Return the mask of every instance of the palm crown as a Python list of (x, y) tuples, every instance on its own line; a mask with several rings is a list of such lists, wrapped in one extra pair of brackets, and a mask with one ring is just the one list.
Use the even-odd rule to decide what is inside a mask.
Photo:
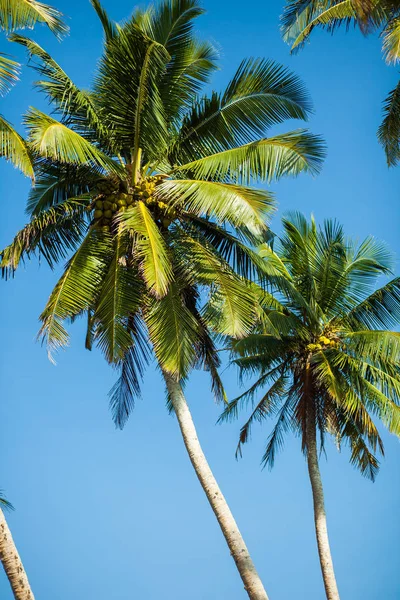
[(272, 466), (278, 449), (283, 445), (284, 435), (289, 429), (301, 435), (303, 450), (307, 452), (309, 428), (314, 426), (319, 430), (322, 449), (326, 433), (333, 435), (337, 444), (347, 442), (351, 448), (351, 461), (366, 475), (373, 479), (378, 468), (375, 452), (378, 447), (383, 453), (383, 444), (374, 421), (375, 417), (380, 418), (393, 434), (400, 435), (400, 334), (387, 330), (398, 325), (400, 314), (400, 278), (395, 278), (381, 288), (375, 289), (377, 277), (390, 272), (391, 258), (385, 247), (370, 237), (359, 245), (345, 238), (342, 227), (329, 220), (318, 230), (313, 219), (310, 224), (301, 214), (293, 213), (283, 220), (284, 232), (275, 251), (266, 245), (262, 253), (271, 271), (270, 282), (277, 296), (272, 307), (267, 294), (264, 330), (233, 344), (233, 350), (242, 375), (257, 374), (257, 380), (244, 394), (230, 403), (222, 415), (221, 420), (237, 417), (240, 406), (253, 402), (258, 392), (266, 388), (241, 431), (238, 452), (249, 437), (251, 424), (271, 416), (276, 416), (276, 424), (269, 438), (263, 460), (264, 464)]
[(263, 262), (248, 246), (266, 237), (266, 221), (274, 205), (270, 192), (250, 187), (252, 180), (266, 181), (288, 174), (318, 170), (324, 153), (321, 139), (301, 129), (269, 138), (261, 137), (268, 128), (289, 118), (307, 119), (311, 104), (299, 79), (281, 67), (264, 59), (244, 60), (224, 92), (198, 97), (198, 93), (216, 66), (216, 52), (210, 44), (195, 40), (191, 23), (202, 11), (195, 0), (167, 2), (145, 11), (136, 11), (131, 19), (118, 26), (111, 22), (97, 1), (92, 1), (104, 27), (106, 41), (92, 92), (79, 90), (55, 61), (32, 40), (14, 35), (13, 40), (26, 46), (43, 77), (37, 84), (52, 102), (60, 121), (32, 108), (25, 117), (27, 158), (33, 165), (36, 181), (28, 200), (29, 223), (3, 252), (2, 268), (6, 274), (14, 271), (22, 258), (38, 252), (52, 265), (74, 251), (42, 314), (42, 333), (51, 351), (68, 343), (63, 322), (87, 313), (88, 321), (87, 347), (96, 341), (109, 362), (121, 367), (121, 376), (113, 390), (112, 401), (116, 422), (122, 425), (129, 411), (149, 351), (147, 333), (161, 368), (183, 379), (192, 365), (201, 363), (212, 372), (216, 392), (221, 392), (210, 326), (222, 333), (240, 336), (251, 330), (256, 300), (244, 278), (257, 270), (262, 274)]
[[(383, 42), (382, 46), (385, 59), (388, 64), (397, 64), (400, 59), (400, 0), (288, 0), (282, 18), (282, 28), (284, 39), (291, 45), (292, 51), (297, 51), (305, 44), (314, 28), (322, 27), (333, 33), (340, 26), (348, 27), (352, 24), (359, 26), (364, 33), (368, 33), (373, 30), (381, 30)], [(400, 81), (395, 88), (389, 93), (384, 103), (384, 118), (378, 130), (378, 138), (384, 148), (389, 166), (396, 165), (400, 158)]]

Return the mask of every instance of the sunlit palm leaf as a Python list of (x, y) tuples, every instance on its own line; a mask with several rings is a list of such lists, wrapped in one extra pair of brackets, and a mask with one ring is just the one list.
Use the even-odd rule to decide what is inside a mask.
[(145, 316), (145, 320), (149, 331), (150, 339), (160, 366), (167, 371), (181, 378), (185, 377), (196, 360), (196, 342), (199, 338), (198, 325), (193, 315), (184, 302), (177, 284), (173, 283), (164, 297), (157, 301), (151, 299)]
[(389, 21), (388, 25), (383, 32), (383, 50), (387, 63), (393, 64), (400, 60), (400, 18), (396, 18)]
[(274, 209), (274, 204), (271, 193), (265, 190), (258, 190), (237, 185), (190, 179), (176, 179), (174, 180), (166, 180), (159, 188), (158, 193), (170, 201), (173, 206), (183, 207), (188, 211), (200, 216), (214, 217), (220, 222), (227, 221), (234, 226), (241, 226), (245, 225), (250, 229), (257, 231), (265, 229), (265, 219), (269, 218)]
[(62, 13), (51, 6), (32, 0), (0, 0), (0, 28), (9, 33), (18, 29), (33, 28), (37, 22), (46, 24), (53, 33), (59, 38), (65, 35), (69, 29), (64, 22)]
[(128, 352), (133, 342), (129, 327), (129, 319), (133, 317), (140, 307), (142, 295), (145, 291), (143, 285), (133, 267), (127, 264), (127, 249), (129, 242), (128, 233), (117, 235), (114, 239), (113, 257), (106, 274), (98, 297), (93, 320), (97, 324), (94, 337), (109, 363), (118, 364)]
[(14, 166), (21, 170), (23, 174), (34, 180), (34, 172), (31, 154), (25, 141), (7, 121), (0, 116), (0, 156), (2, 156), (14, 164)]
[(93, 305), (100, 290), (104, 273), (109, 262), (112, 249), (112, 242), (111, 237), (104, 233), (91, 229), (77, 251), (68, 263), (64, 272), (51, 294), (46, 306), (40, 317), (42, 325), (38, 335), (46, 342), (49, 358), (54, 362), (53, 356), (56, 351), (68, 344), (68, 335), (63, 324), (65, 320), (73, 318), (88, 310)]
[(174, 170), (178, 172), (190, 172), (196, 178), (206, 179), (210, 178), (224, 180), (228, 178), (247, 184), (252, 180), (269, 181), (280, 178), (285, 175), (298, 175), (301, 171), (316, 173), (320, 170), (325, 151), (324, 143), (320, 137), (309, 133), (305, 130), (299, 130), (253, 142), (245, 145), (220, 152), (180, 166)]
[(85, 210), (89, 202), (89, 198), (76, 198), (65, 202), (55, 208), (51, 208), (34, 217), (15, 237), (12, 243), (1, 252), (1, 266), (4, 276), (8, 277), (14, 273), (20, 263), (25, 257), (29, 258), (33, 255), (43, 256), (51, 268), (61, 259), (65, 258), (71, 250), (75, 249), (87, 227), (87, 223), (85, 219)]
[(39, 59), (39, 63), (34, 65), (36, 70), (47, 79), (36, 82), (36, 86), (45, 93), (50, 102), (55, 104), (62, 119), (69, 125), (72, 123), (82, 130), (83, 135), (88, 132), (84, 130), (94, 131), (101, 139), (106, 140), (107, 135), (90, 94), (79, 89), (68, 76), (65, 72), (49, 54), (34, 41), (21, 35), (13, 34), (9, 39), (27, 48), (30, 57)]
[(191, 112), (184, 120), (182, 130), (179, 136), (174, 154), (179, 162), (187, 162), (198, 159), (204, 155), (230, 148), (253, 141), (255, 136), (262, 137), (268, 128), (287, 119), (293, 118), (306, 120), (311, 109), (311, 104), (303, 85), (297, 77), (275, 62), (261, 59), (250, 59), (242, 62), (234, 77), (223, 94), (212, 93), (212, 95), (196, 102)]
[(0, 53), (0, 95), (4, 95), (10, 88), (18, 79), (19, 69), (19, 64), (2, 53)]
[(99, 150), (75, 131), (69, 128), (65, 125), (36, 109), (31, 108), (24, 119), (29, 132), (29, 145), (32, 150), (45, 158), (49, 158), (62, 163), (67, 163), (75, 165), (92, 165), (101, 167), (107, 172), (120, 173), (120, 166), (111, 158)]
[(141, 271), (147, 286), (149, 290), (159, 297), (165, 295), (172, 280), (172, 269), (165, 243), (155, 222), (151, 213), (147, 207), (143, 202), (139, 202), (127, 211), (121, 219), (123, 229), (132, 233), (133, 243), (133, 251), (139, 262)]

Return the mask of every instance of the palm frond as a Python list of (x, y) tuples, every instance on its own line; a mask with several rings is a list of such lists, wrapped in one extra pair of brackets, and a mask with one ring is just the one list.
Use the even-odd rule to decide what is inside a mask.
[(245, 424), (241, 427), (238, 445), (236, 451), (236, 457), (242, 456), (242, 447), (249, 439), (251, 431), (251, 427), (254, 421), (258, 421), (260, 423), (272, 413), (275, 409), (285, 392), (286, 379), (282, 374), (272, 385), (257, 404)]
[[(129, 237), (126, 232), (117, 234), (113, 240), (113, 255), (98, 296), (93, 317), (95, 325), (94, 339), (104, 354), (108, 362), (116, 364), (124, 360), (125, 355), (129, 353), (132, 342), (132, 338), (128, 321), (133, 317), (140, 307), (142, 296), (145, 292), (143, 284), (132, 265), (128, 265), (127, 254), (129, 243)], [(131, 366), (127, 365), (128, 371)]]
[(29, 135), (29, 147), (40, 156), (64, 163), (75, 165), (82, 165), (86, 166), (91, 165), (97, 166), (109, 173), (120, 173), (121, 169), (120, 165), (81, 136), (80, 134), (58, 121), (36, 109), (31, 108), (25, 117), (25, 123), (28, 129)]
[(219, 223), (228, 222), (234, 227), (246, 227), (251, 231), (259, 234), (266, 229), (265, 220), (269, 218), (274, 208), (274, 204), (272, 194), (265, 190), (259, 190), (238, 185), (225, 183), (190, 179), (170, 179), (159, 185), (157, 193), (161, 199), (165, 199), (173, 207), (182, 208), (196, 215), (215, 218)]
[(78, 88), (65, 72), (49, 54), (34, 41), (21, 35), (14, 34), (8, 39), (25, 47), (28, 51), (30, 58), (39, 59), (39, 63), (33, 65), (36, 70), (47, 79), (36, 81), (36, 87), (45, 93), (50, 103), (55, 104), (58, 113), (65, 124), (69, 125), (73, 124), (84, 136), (93, 131), (103, 142), (110, 141), (110, 133), (107, 133), (90, 94)]
[(145, 315), (145, 321), (148, 328), (151, 342), (160, 367), (164, 370), (180, 378), (184, 379), (190, 369), (197, 361), (196, 349), (201, 337), (199, 333), (198, 324), (192, 313), (187, 306), (177, 283), (172, 283), (169, 287), (167, 294), (158, 300), (149, 299), (149, 306)]
[(166, 245), (149, 209), (142, 201), (139, 201), (125, 213), (121, 216), (121, 221), (123, 229), (130, 232), (133, 238), (134, 252), (138, 259), (140, 264), (140, 269), (142, 273), (148, 289), (158, 297), (165, 295), (172, 280), (172, 267), (170, 262)]
[(252, 180), (269, 182), (274, 179), (278, 179), (286, 175), (296, 176), (301, 172), (309, 172), (315, 175), (320, 169), (325, 153), (325, 147), (321, 138), (304, 130), (299, 130), (272, 137), (259, 140), (246, 145), (233, 148), (181, 165), (174, 170), (178, 172), (192, 173), (195, 178), (221, 180), (231, 179), (248, 185)]
[(87, 228), (86, 208), (91, 200), (88, 196), (74, 199), (70, 199), (55, 207), (42, 212), (33, 218), (15, 237), (12, 243), (2, 250), (0, 266), (4, 277), (11, 276), (25, 257), (29, 258), (34, 255), (42, 256), (51, 267), (67, 256), (70, 251), (76, 248)]
[(117, 367), (120, 373), (118, 379), (109, 392), (110, 402), (110, 407), (114, 423), (119, 429), (123, 429), (134, 407), (134, 400), (141, 394), (140, 384), (144, 374), (144, 370), (149, 361), (150, 355), (147, 336), (142, 324), (137, 315), (134, 315), (131, 321), (130, 328), (132, 336), (132, 340), (131, 347)]
[(180, 117), (185, 108), (189, 108), (194, 95), (200, 91), (201, 85), (207, 81), (210, 75), (216, 68), (215, 62), (217, 57), (216, 51), (210, 43), (197, 41), (194, 36), (193, 29), (194, 20), (205, 12), (196, 0), (167, 0), (145, 11), (135, 11), (134, 16), (134, 21), (145, 35), (164, 46), (170, 56), (166, 69), (160, 84), (160, 93), (165, 109), (168, 122), (174, 121)]
[(372, 329), (389, 329), (398, 325), (400, 318), (400, 277), (397, 277), (371, 294), (371, 295), (361, 302), (346, 315), (346, 321), (352, 324), (356, 327), (360, 324)]
[(117, 32), (117, 29), (114, 23), (109, 18), (105, 10), (102, 6), (99, 0), (90, 0), (90, 1), (100, 20), (103, 27), (104, 32), (106, 41), (112, 40), (115, 36)]
[(63, 324), (65, 320), (74, 318), (93, 306), (100, 291), (104, 273), (109, 263), (112, 250), (111, 237), (103, 231), (92, 228), (76, 252), (67, 264), (64, 272), (52, 292), (45, 308), (40, 317), (42, 324), (38, 335), (47, 346), (49, 359), (54, 362), (53, 356), (56, 351), (68, 344), (68, 334)]
[[(357, 19), (357, 12), (354, 7), (352, 0), (343, 0), (339, 2), (321, 2), (315, 11), (308, 6), (303, 12), (297, 14), (297, 19), (289, 26), (283, 26), (283, 36), (286, 41), (291, 43), (291, 51), (298, 50), (305, 42), (315, 27), (319, 26), (326, 27), (331, 31), (343, 23), (348, 26), (350, 22)], [(285, 23), (285, 17), (282, 22)]]
[(167, 139), (167, 132), (164, 111), (158, 88), (159, 79), (165, 70), (169, 55), (163, 46), (144, 35), (134, 23), (127, 22), (120, 30), (117, 37), (109, 40), (99, 66), (94, 89), (98, 105), (102, 113), (105, 127), (117, 136), (121, 152), (128, 152), (134, 163), (138, 154), (139, 148), (143, 150), (145, 163), (156, 154), (162, 155)]
[(57, 38), (61, 38), (68, 33), (69, 29), (65, 23), (62, 13), (53, 7), (34, 0), (0, 0), (0, 28), (9, 33), (18, 29), (33, 28), (36, 23), (45, 23)]
[(388, 166), (395, 166), (400, 159), (400, 81), (392, 91), (388, 95), (384, 102), (383, 106), (384, 118), (378, 130), (378, 138), (385, 151)]
[(304, 87), (300, 80), (286, 69), (275, 62), (262, 59), (250, 59), (243, 61), (223, 94), (214, 93), (210, 96), (197, 101), (189, 115), (185, 118), (173, 155), (175, 162), (190, 162), (210, 153), (214, 153), (254, 141), (254, 137), (259, 138), (273, 125), (291, 118), (306, 120), (311, 110), (311, 104)]
[(0, 489), (0, 506), (4, 511), (4, 509), (9, 510), (14, 510), (14, 508), (12, 504), (5, 498), (3, 490)]
[(393, 64), (397, 63), (400, 59), (400, 17), (391, 19), (386, 27), (383, 32), (383, 50), (386, 62), (389, 64)]
[(4, 118), (0, 116), (0, 156), (4, 157), (8, 160), (25, 175), (34, 180), (34, 172), (32, 156), (25, 141), (9, 123)]
[(3, 95), (8, 92), (10, 88), (18, 79), (19, 71), (20, 71), (19, 64), (13, 60), (3, 53), (0, 53), (0, 95)]

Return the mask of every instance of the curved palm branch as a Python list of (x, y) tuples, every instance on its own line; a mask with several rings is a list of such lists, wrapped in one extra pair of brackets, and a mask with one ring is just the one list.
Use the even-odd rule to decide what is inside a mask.
[(53, 7), (34, 0), (0, 0), (0, 28), (9, 33), (19, 29), (27, 28), (31, 29), (38, 23), (42, 23), (48, 26), (51, 31), (59, 38), (63, 37), (67, 33), (69, 29), (64, 22), (62, 13)]

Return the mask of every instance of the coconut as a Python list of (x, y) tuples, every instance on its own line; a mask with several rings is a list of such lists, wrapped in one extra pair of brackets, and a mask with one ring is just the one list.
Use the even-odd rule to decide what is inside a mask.
[(101, 200), (97, 200), (95, 203), (95, 207), (100, 210), (104, 209), (103, 208), (103, 201)]
[(127, 205), (131, 205), (133, 203), (133, 199), (132, 195), (127, 195), (126, 201)]
[(125, 207), (126, 205), (126, 200), (124, 199), (118, 199), (117, 202), (117, 206), (120, 207)]
[(104, 213), (104, 217), (107, 218), (111, 219), (113, 214), (111, 210), (109, 209), (110, 210), (105, 210)]
[(101, 210), (95, 210), (94, 213), (94, 218), (96, 219), (100, 219), (103, 215), (103, 211)]
[(118, 205), (115, 203), (113, 203), (111, 209), (114, 213), (115, 212), (118, 210)]

